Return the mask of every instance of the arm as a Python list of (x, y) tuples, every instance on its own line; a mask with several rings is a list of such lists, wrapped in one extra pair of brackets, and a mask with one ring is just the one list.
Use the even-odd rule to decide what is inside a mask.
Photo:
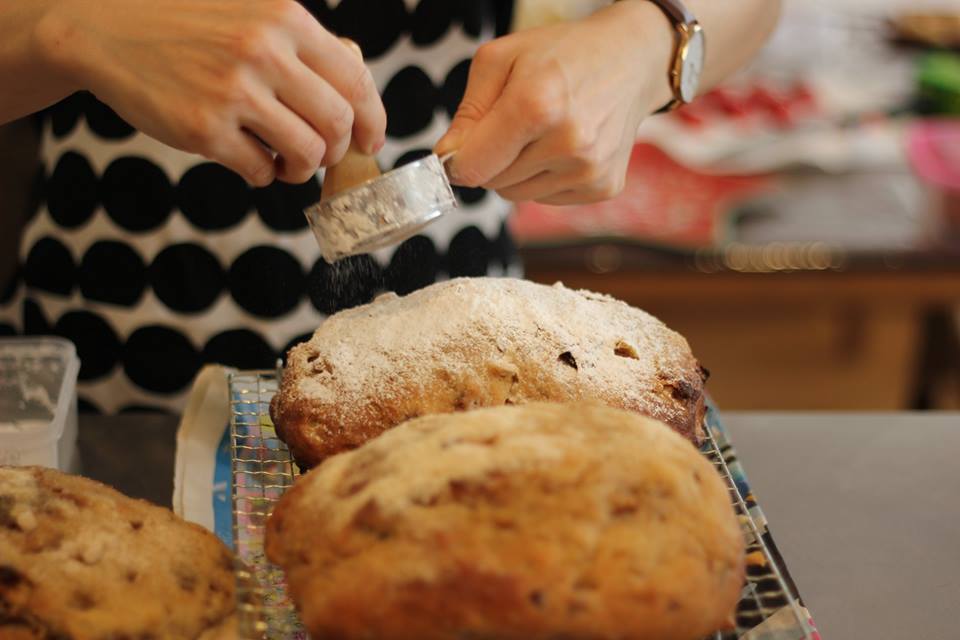
[[(510, 200), (536, 200), (550, 204), (583, 203), (611, 198), (621, 191), (639, 122), (672, 98), (667, 74), (675, 47), (674, 28), (659, 8), (647, 0), (625, 0), (605, 8), (583, 20), (525, 31), (493, 41), (480, 49), (471, 66), (466, 94), (447, 134), (437, 145), (438, 154), (459, 150), (451, 165), (452, 178), (461, 185), (491, 187)], [(779, 13), (780, 0), (685, 0), (703, 26), (707, 37), (707, 56), (700, 90), (708, 89), (740, 67), (756, 53), (772, 31)]]
[[(701, 88), (701, 92), (708, 90), (740, 68), (754, 56), (775, 29), (780, 12), (781, 0), (687, 0), (687, 5), (698, 19), (707, 34), (707, 56)], [(666, 18), (661, 14), (660, 18), (666, 23)]]
[(290, 0), (32, 0), (0, 3), (0, 82), (6, 90), (0, 94), (0, 123), (37, 110), (78, 89), (88, 89), (139, 130), (171, 146), (207, 156), (237, 171), (253, 185), (264, 186), (276, 177), (291, 182), (305, 182), (319, 166), (335, 162), (344, 154), (352, 135), (364, 151), (372, 152), (384, 143), (385, 113), (370, 72), (350, 48), (320, 26), (305, 9)]

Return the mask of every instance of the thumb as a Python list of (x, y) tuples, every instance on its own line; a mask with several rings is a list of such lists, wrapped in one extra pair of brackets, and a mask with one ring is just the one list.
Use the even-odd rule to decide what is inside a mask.
[(434, 148), (434, 153), (441, 158), (458, 150), (462, 145), (465, 134), (463, 127), (454, 128), (455, 120), (451, 127), (437, 143)]
[(506, 38), (487, 43), (480, 48), (471, 63), (465, 92), (447, 132), (436, 144), (434, 150), (437, 155), (441, 156), (459, 150), (477, 123), (481, 121), (491, 110), (501, 95), (507, 83), (513, 63), (513, 55)]

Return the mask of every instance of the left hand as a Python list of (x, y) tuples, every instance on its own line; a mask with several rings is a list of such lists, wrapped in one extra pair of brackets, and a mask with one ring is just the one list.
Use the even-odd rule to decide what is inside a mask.
[(489, 42), (479, 49), (471, 65), (466, 92), (447, 134), (437, 143), (436, 152), (440, 155), (457, 150), (449, 168), (454, 182), (463, 186), (491, 188), (513, 201), (533, 200), (554, 205), (595, 202), (613, 197), (621, 192), (637, 129), (644, 117), (669, 100), (670, 93), (666, 75), (672, 50), (672, 28), (653, 2), (621, 2), (602, 10), (583, 20), (521, 32)]

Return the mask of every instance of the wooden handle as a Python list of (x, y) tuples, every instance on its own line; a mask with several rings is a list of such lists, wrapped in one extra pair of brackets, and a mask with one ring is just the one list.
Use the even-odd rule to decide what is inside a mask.
[(381, 172), (375, 157), (362, 153), (352, 141), (350, 146), (344, 156), (338, 163), (327, 168), (322, 186), (321, 201), (325, 201), (343, 191), (380, 176)]
[[(337, 163), (327, 168), (322, 186), (321, 202), (325, 201), (343, 191), (380, 176), (381, 172), (375, 158), (364, 153), (352, 142), (343, 158)], [(340, 38), (361, 60), (364, 56), (358, 44), (346, 38)]]

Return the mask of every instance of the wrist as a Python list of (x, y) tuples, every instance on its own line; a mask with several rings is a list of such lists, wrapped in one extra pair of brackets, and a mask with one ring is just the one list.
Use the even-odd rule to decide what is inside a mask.
[(676, 46), (676, 36), (674, 27), (661, 9), (649, 0), (622, 0), (601, 10), (595, 16), (608, 20), (622, 32), (625, 45), (624, 54), (636, 65), (639, 94), (639, 106), (645, 114), (651, 114), (670, 102), (674, 96), (670, 78), (670, 71)]

